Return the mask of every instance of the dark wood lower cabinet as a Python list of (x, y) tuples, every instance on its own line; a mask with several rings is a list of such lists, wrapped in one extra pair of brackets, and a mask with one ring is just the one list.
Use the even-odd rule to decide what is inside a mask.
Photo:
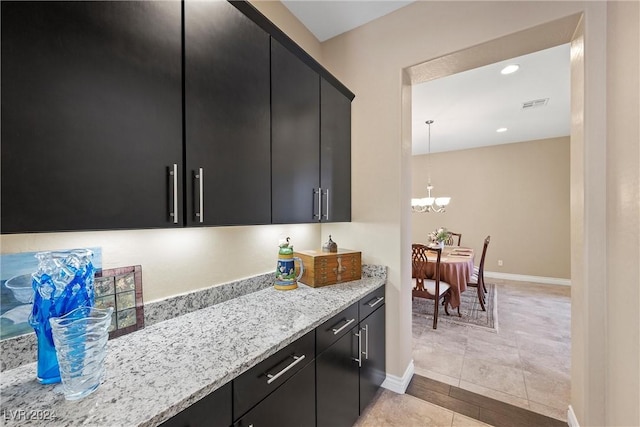
[(189, 407), (163, 423), (160, 427), (226, 427), (230, 426), (232, 421), (231, 398), (232, 385), (231, 381), (212, 393)]
[[(384, 289), (373, 292), (297, 340), (256, 365), (229, 383), (164, 423), (162, 427), (230, 426), (237, 427), (352, 427), (366, 407), (370, 404), (386, 376), (385, 341), (385, 306), (383, 302)], [(356, 324), (358, 307), (361, 315), (366, 316)], [(322, 351), (316, 354), (316, 348)], [(375, 307), (373, 312), (368, 310)]]
[(360, 330), (362, 335), (364, 351), (367, 354), (362, 354), (362, 367), (360, 373), (360, 414), (367, 407), (376, 393), (386, 376), (385, 337), (385, 307), (384, 305), (360, 322)]
[(359, 417), (359, 386), (360, 368), (356, 360), (358, 351), (356, 334), (359, 328), (355, 327), (322, 353), (316, 357), (317, 427), (351, 427)]
[(235, 423), (233, 427), (311, 427), (315, 426), (315, 364), (311, 363), (294, 375), (275, 391), (259, 403), (245, 415)]

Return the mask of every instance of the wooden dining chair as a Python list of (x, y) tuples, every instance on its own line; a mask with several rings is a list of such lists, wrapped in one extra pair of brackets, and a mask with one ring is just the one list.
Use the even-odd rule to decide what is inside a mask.
[[(412, 280), (413, 284), (412, 295), (412, 299), (416, 297), (434, 300), (434, 308), (433, 329), (437, 329), (437, 324), (440, 301), (444, 298), (444, 308), (447, 315), (449, 315), (448, 308), (451, 292), (449, 284), (440, 280), (440, 270), (441, 254), (442, 250), (439, 248), (430, 248), (421, 244), (412, 244)], [(432, 279), (427, 277), (427, 273), (429, 264), (434, 264), (434, 274)], [(430, 261), (426, 255), (430, 252), (437, 256), (435, 261)]]
[(461, 242), (461, 238), (462, 234), (458, 233), (450, 232), (450, 234), (449, 238), (445, 241), (445, 245), (450, 246), (460, 246)]
[(486, 301), (485, 298), (485, 294), (487, 291), (484, 280), (484, 267), (487, 250), (490, 240), (490, 236), (487, 236), (484, 241), (484, 244), (479, 266), (476, 270), (476, 267), (467, 285), (468, 286), (477, 288), (477, 293), (480, 304), (483, 311), (486, 311), (485, 305)]

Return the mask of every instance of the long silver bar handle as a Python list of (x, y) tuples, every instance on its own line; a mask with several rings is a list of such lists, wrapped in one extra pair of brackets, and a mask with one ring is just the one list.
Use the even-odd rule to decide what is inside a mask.
[(173, 204), (170, 210), (170, 215), (173, 219), (173, 223), (176, 224), (178, 223), (178, 165), (174, 163), (169, 171), (170, 178), (172, 176), (171, 183), (172, 181), (171, 197)]
[(198, 206), (198, 211), (195, 215), (199, 222), (203, 224), (204, 218), (204, 195), (203, 188), (204, 182), (203, 168), (199, 168), (197, 173), (196, 173), (195, 177), (198, 181), (199, 184), (198, 189), (198, 195), (199, 199)]
[(361, 355), (362, 353), (362, 349), (361, 332), (359, 331), (354, 335), (358, 337), (358, 358), (353, 358), (354, 361), (358, 362), (358, 366), (361, 367), (362, 367), (362, 359)]
[(269, 378), (266, 384), (270, 384), (276, 380), (285, 373), (291, 369), (296, 365), (304, 360), (306, 356), (305, 355), (297, 356), (293, 355), (294, 361), (275, 375), (269, 374), (267, 374), (267, 378)]
[(317, 215), (314, 210), (313, 216), (314, 220), (316, 218), (319, 220), (323, 219), (322, 218), (322, 189), (320, 186), (317, 191), (314, 188), (313, 192), (314, 196), (317, 194), (317, 204), (318, 208)]
[(348, 320), (343, 326), (338, 329), (332, 329), (334, 335), (336, 335), (339, 333), (355, 321), (355, 317), (354, 319)]
[(326, 213), (324, 216), (324, 217), (327, 221), (329, 220), (330, 204), (330, 198), (329, 189), (326, 189)]
[(372, 303), (372, 302), (367, 303), (368, 306), (372, 308), (385, 299), (383, 298), (385, 297), (379, 297), (376, 301)]
[(368, 324), (366, 324), (364, 328), (365, 334), (365, 351), (361, 354), (364, 354), (365, 357), (368, 361)]

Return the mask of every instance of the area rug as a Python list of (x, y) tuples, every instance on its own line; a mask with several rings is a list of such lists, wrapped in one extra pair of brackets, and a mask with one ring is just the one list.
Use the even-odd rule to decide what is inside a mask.
[[(455, 309), (449, 309), (450, 315), (447, 316), (442, 305), (439, 309), (438, 327), (443, 323), (450, 323), (459, 324), (465, 326), (482, 328), (494, 332), (498, 332), (497, 290), (495, 284), (486, 283), (487, 289), (485, 311), (483, 311), (478, 300), (476, 288), (471, 287), (461, 294), (461, 304), (460, 309), (461, 317), (459, 317)], [(433, 317), (434, 301), (421, 298), (413, 298), (413, 310), (414, 321), (424, 321), (427, 325), (432, 325)]]

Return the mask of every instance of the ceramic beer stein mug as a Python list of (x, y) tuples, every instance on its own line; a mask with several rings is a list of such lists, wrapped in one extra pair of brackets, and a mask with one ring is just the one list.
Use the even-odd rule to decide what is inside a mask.
[[(304, 268), (302, 260), (298, 257), (293, 257), (293, 247), (289, 242), (289, 237), (285, 240), (287, 241), (280, 244), (276, 273), (276, 278), (274, 287), (279, 290), (290, 290), (298, 288), (297, 282), (303, 274)], [(295, 261), (299, 261), (299, 273), (296, 277), (295, 266)]]

